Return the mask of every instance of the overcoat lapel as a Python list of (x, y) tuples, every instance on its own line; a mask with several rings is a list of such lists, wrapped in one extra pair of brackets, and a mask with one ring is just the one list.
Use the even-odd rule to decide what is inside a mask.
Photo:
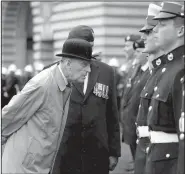
[(74, 87), (78, 90), (80, 94), (84, 97), (83, 88), (83, 84), (77, 83), (73, 83)]
[(85, 95), (84, 101), (87, 99), (91, 91), (92, 91), (94, 87), (96, 82), (97, 82), (97, 79), (99, 75), (99, 66), (96, 65), (92, 63), (91, 67), (91, 71), (89, 75), (88, 84), (87, 89)]

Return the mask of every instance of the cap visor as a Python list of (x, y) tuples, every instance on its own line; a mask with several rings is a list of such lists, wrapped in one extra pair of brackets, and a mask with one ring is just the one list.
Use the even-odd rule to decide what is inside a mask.
[(165, 19), (172, 18), (176, 17), (176, 15), (174, 14), (164, 12), (160, 12), (158, 15), (153, 18), (153, 20)]
[(72, 54), (62, 53), (60, 54), (56, 54), (56, 56), (61, 57), (66, 57), (76, 59), (80, 59), (88, 61), (91, 61), (91, 58), (87, 58), (80, 56)]
[(150, 25), (146, 25), (141, 29), (140, 28), (139, 32), (146, 32), (147, 30), (151, 30), (155, 27)]

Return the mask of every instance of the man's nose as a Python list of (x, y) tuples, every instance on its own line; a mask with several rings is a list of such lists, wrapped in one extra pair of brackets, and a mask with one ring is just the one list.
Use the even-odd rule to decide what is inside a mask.
[(144, 32), (141, 37), (141, 39), (145, 41), (146, 39), (146, 34)]
[(153, 32), (156, 33), (158, 32), (158, 25), (157, 25), (153, 28)]

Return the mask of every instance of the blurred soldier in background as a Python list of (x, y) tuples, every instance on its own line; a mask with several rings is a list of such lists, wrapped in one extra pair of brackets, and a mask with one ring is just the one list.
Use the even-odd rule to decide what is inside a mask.
[[(138, 55), (135, 59), (138, 65), (137, 66), (138, 68), (133, 71), (131, 77), (131, 85), (125, 92), (122, 99), (123, 103), (122, 102), (121, 113), (121, 124), (123, 129), (122, 132), (123, 133), (122, 137), (122, 141), (129, 145), (132, 155), (133, 159), (135, 158), (136, 144), (136, 138), (137, 140), (135, 122), (139, 105), (139, 101), (140, 93), (148, 77), (149, 72), (148, 71), (148, 66), (146, 56), (145, 54), (140, 54), (138, 51)], [(134, 43), (134, 47), (137, 51), (137, 49), (143, 50), (144, 46), (144, 43), (141, 39)]]
[[(136, 40), (140, 40), (141, 38), (141, 36), (137, 35), (128, 35), (125, 39), (124, 49), (124, 53), (125, 51), (127, 55), (127, 58), (124, 65), (126, 66), (126, 70), (125, 74), (126, 74), (121, 80), (122, 86), (120, 84), (120, 88), (122, 87), (122, 96), (125, 96), (128, 90), (130, 90), (131, 84), (131, 76), (133, 75), (133, 71), (137, 70), (136, 69), (136, 62), (138, 61), (135, 61), (136, 56), (136, 52), (134, 48), (134, 43)], [(122, 97), (121, 105), (124, 105), (124, 97)]]
[(34, 71), (32, 65), (27, 65), (26, 67), (25, 65), (23, 76), (23, 85), (22, 83), (23, 87), (24, 87), (24, 86), (34, 75)]
[(149, 127), (150, 139), (150, 144), (147, 156), (146, 163), (146, 174), (157, 174), (161, 173), (166, 174), (173, 174), (177, 173), (177, 165), (179, 146), (177, 133), (179, 129), (178, 123), (179, 121), (179, 112), (181, 108), (181, 103), (182, 101), (179, 92), (175, 89), (180, 89), (177, 85), (174, 80), (180, 71), (183, 71), (184, 67), (184, 62), (183, 58), (184, 52), (184, 13), (182, 10), (182, 5), (176, 3), (168, 2), (164, 2), (159, 14), (153, 19), (158, 20), (158, 24), (153, 28), (155, 41), (155, 44), (163, 50), (164, 50), (165, 56), (154, 60), (153, 62), (153, 66), (160, 66), (157, 70), (155, 74), (155, 78), (148, 80), (148, 85), (150, 82), (154, 84), (148, 88), (144, 89), (141, 95), (143, 98), (147, 98), (151, 100), (149, 108), (147, 103), (140, 106), (148, 108), (147, 123)]
[[(145, 169), (146, 157), (146, 150), (149, 144), (149, 133), (147, 123), (147, 115), (148, 107), (141, 107), (141, 105), (143, 106), (148, 105), (149, 102), (147, 98), (141, 98), (141, 102), (140, 99), (140, 92), (139, 94), (139, 98), (140, 104), (138, 113), (136, 121), (137, 129), (137, 136), (138, 136), (136, 153), (135, 162), (135, 174), (144, 174)], [(139, 31), (143, 33), (143, 38), (145, 45), (145, 49), (142, 51), (149, 54), (147, 58), (150, 71), (148, 70), (148, 76), (143, 85), (141, 90), (143, 90), (143, 88), (146, 82), (150, 75), (151, 73), (151, 79), (155, 74), (156, 69), (152, 70), (152, 66), (151, 65), (153, 60), (163, 55), (163, 53), (160, 49), (160, 48), (155, 45), (154, 35), (152, 29), (157, 25), (157, 21), (153, 20), (154, 16), (158, 14), (161, 8), (161, 7), (154, 4), (150, 4), (148, 10), (148, 15), (146, 19), (146, 22), (144, 26), (144, 27)], [(145, 87), (146, 89), (147, 87), (147, 83)], [(144, 108), (145, 109), (147, 110), (145, 112)], [(151, 86), (150, 84), (149, 89)]]
[(18, 80), (15, 74), (15, 73), (17, 69), (16, 65), (15, 64), (11, 64), (8, 68), (8, 74), (7, 74), (5, 87), (3, 89), (6, 93), (7, 91), (8, 97), (8, 102), (10, 101), (13, 96), (17, 94), (17, 90), (16, 87), (17, 89), (16, 85), (18, 85)]
[(122, 91), (121, 93), (122, 88), (120, 88), (121, 81), (122, 77), (119, 70), (120, 66), (119, 62), (118, 62), (117, 58), (113, 57), (115, 58), (110, 59), (108, 63), (108, 65), (112, 66), (115, 72), (116, 83), (117, 93), (117, 99), (118, 111), (120, 111), (121, 97)]
[(130, 69), (132, 66), (133, 61), (135, 57), (135, 51), (133, 45), (135, 41), (140, 39), (142, 37), (139, 35), (127, 35), (129, 36), (125, 37), (125, 42), (124, 46), (123, 51), (126, 52), (127, 56), (127, 67), (128, 67), (127, 69), (131, 71)]
[(23, 86), (23, 73), (21, 69), (17, 69), (15, 73), (15, 75), (17, 79), (17, 85), (15, 85), (16, 89), (16, 94), (20, 92), (22, 90)]

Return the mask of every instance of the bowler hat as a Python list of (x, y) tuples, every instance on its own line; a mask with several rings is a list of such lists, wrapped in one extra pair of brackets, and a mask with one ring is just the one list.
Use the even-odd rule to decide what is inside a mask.
[(68, 38), (68, 39), (77, 38), (85, 40), (89, 42), (94, 42), (94, 36), (93, 34), (94, 32), (92, 28), (88, 26), (82, 25), (78, 25), (80, 26), (77, 26), (73, 28), (72, 29), (69, 33)]
[(92, 57), (92, 48), (91, 44), (87, 41), (80, 39), (67, 39), (64, 43), (63, 45), (62, 52), (61, 54), (57, 54), (56, 56), (63, 57), (67, 57), (77, 59), (82, 59), (88, 61), (90, 61)]
[(158, 22), (155, 20), (152, 19), (160, 12), (161, 8), (161, 7), (155, 4), (151, 3), (150, 5), (149, 3), (147, 18), (146, 17), (146, 22), (144, 26), (140, 31), (141, 32), (146, 32), (147, 30), (151, 30), (156, 26)]
[(182, 5), (177, 3), (171, 2), (163, 2), (163, 4), (162, 9), (161, 9), (159, 14), (154, 17), (154, 20), (165, 19), (169, 19), (177, 17), (181, 17), (184, 18), (184, 10)]

